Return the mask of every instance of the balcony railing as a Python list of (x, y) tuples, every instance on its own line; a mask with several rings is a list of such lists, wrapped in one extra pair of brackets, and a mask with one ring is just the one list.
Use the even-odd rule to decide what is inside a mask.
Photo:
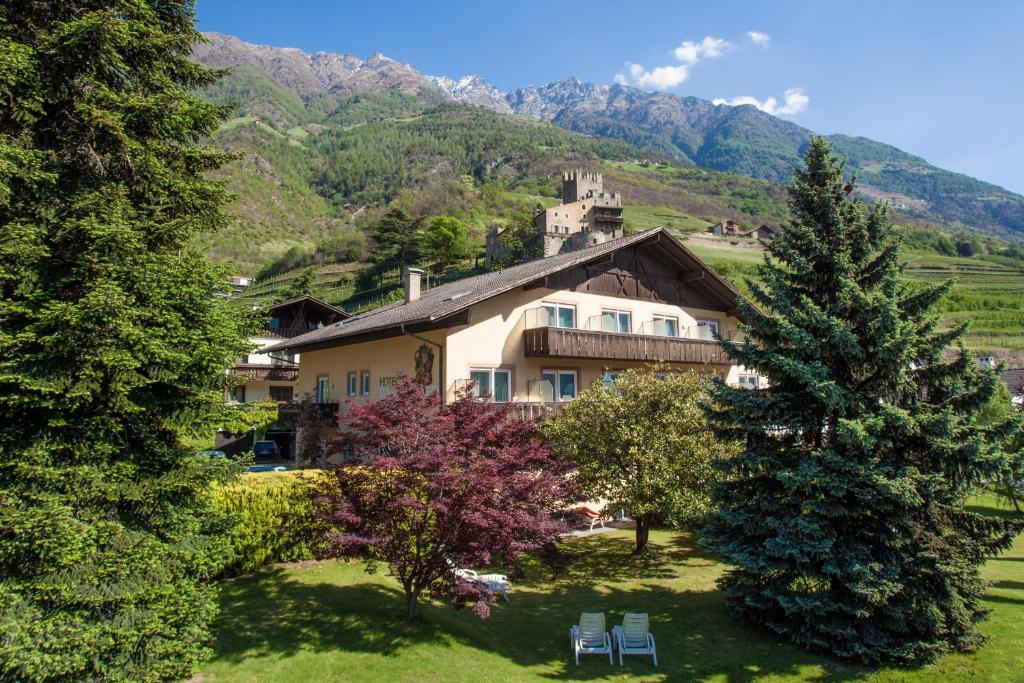
[(229, 369), (230, 375), (246, 377), (248, 380), (259, 381), (276, 381), (293, 382), (298, 380), (298, 366), (244, 364), (239, 364)]
[(703, 364), (727, 364), (731, 362), (717, 342), (676, 337), (616, 333), (568, 328), (540, 327), (524, 331), (524, 350), (527, 357), (664, 362)]
[(257, 335), (261, 337), (288, 339), (293, 338), (310, 331), (309, 329), (295, 328), (265, 328)]

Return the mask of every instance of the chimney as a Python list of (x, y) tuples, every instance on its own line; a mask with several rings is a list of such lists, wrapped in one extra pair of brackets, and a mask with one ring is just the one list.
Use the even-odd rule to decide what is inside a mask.
[(408, 267), (404, 272), (403, 277), (403, 284), (405, 292), (405, 303), (409, 303), (419, 299), (421, 290), (421, 278), (424, 271), (420, 269)]

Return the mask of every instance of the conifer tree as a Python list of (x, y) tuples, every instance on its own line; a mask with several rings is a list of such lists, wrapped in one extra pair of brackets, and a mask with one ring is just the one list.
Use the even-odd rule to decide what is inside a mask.
[(932, 309), (951, 283), (916, 289), (901, 282), (900, 251), (883, 204), (867, 209), (852, 199), (853, 183), (844, 179), (844, 166), (822, 138), (814, 139), (790, 186), (791, 225), (771, 243), (760, 273), (764, 284), (750, 284), (756, 304), (740, 303), (752, 344), (722, 346), (735, 361), (768, 377), (770, 388), (756, 391), (716, 384), (713, 417), (722, 435), (741, 438), (746, 446), (740, 457), (722, 462), (725, 478), (713, 492), (718, 511), (705, 531), (703, 543), (734, 566), (721, 580), (732, 612), (810, 649), (868, 663), (927, 661), (948, 650), (970, 650), (980, 643), (975, 623), (984, 616), (979, 568), (985, 557), (1007, 548), (1015, 531), (1010, 523), (973, 514), (961, 505), (976, 481), (994, 478), (1005, 462), (997, 442), (977, 418), (996, 388), (995, 372), (980, 369), (961, 345), (952, 359), (943, 354), (960, 340), (964, 327), (939, 332)]
[(200, 428), (226, 389), (223, 369), (246, 350), (246, 323), (217, 295), (226, 278), (191, 246), (196, 235), (224, 225), (224, 188), (203, 178), (225, 158), (197, 142), (221, 122), (223, 111), (190, 93), (218, 76), (189, 60), (196, 33), (192, 1), (69, 0), (62, 2), (13, 2), (0, 7), (0, 298), (0, 680), (164, 680), (186, 676), (202, 654), (216, 606), (210, 578), (224, 557), (220, 520), (206, 501), (208, 485), (225, 466), (188, 452), (178, 435)]

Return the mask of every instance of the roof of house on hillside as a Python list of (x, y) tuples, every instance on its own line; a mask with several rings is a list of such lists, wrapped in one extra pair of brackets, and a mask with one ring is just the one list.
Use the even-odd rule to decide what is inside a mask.
[(419, 299), (409, 302), (397, 302), (318, 329), (266, 348), (265, 352), (322, 348), (387, 336), (403, 333), (408, 326), (414, 332), (463, 312), (473, 305), (567, 269), (585, 264), (632, 245), (657, 244), (687, 266), (705, 271), (710, 275), (700, 282), (731, 308), (741, 296), (736, 289), (666, 231), (659, 227), (586, 248), (549, 257), (455, 281), (424, 291)]
[(1001, 378), (1007, 385), (1014, 395), (1024, 395), (1024, 369), (1008, 369), (1001, 374)]
[(272, 312), (298, 304), (303, 303), (314, 308), (318, 308), (323, 312), (329, 313), (340, 316), (344, 318), (350, 318), (353, 316), (340, 308), (336, 307), (310, 295), (301, 295), (283, 301), (277, 302), (269, 306), (267, 310)]

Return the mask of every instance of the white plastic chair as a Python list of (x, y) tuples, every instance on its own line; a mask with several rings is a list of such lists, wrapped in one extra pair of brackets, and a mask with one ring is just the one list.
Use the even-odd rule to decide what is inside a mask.
[(622, 625), (613, 627), (613, 634), (616, 646), (618, 650), (620, 666), (623, 666), (623, 655), (650, 655), (653, 659), (654, 666), (657, 666), (657, 658), (655, 640), (649, 629), (649, 619), (647, 613), (636, 613), (628, 612), (624, 614)]
[(508, 593), (511, 587), (511, 583), (507, 576), (502, 574), (485, 574), (481, 575), (471, 569), (457, 568), (453, 571), (458, 577), (466, 581), (472, 582), (484, 585), (489, 591), (501, 597), (505, 602), (509, 602)]
[(609, 665), (613, 665), (612, 646), (611, 637), (605, 629), (605, 617), (603, 612), (593, 613), (585, 613), (580, 614), (579, 624), (571, 626), (570, 637), (576, 665), (579, 666), (579, 658), (581, 654), (608, 654)]

